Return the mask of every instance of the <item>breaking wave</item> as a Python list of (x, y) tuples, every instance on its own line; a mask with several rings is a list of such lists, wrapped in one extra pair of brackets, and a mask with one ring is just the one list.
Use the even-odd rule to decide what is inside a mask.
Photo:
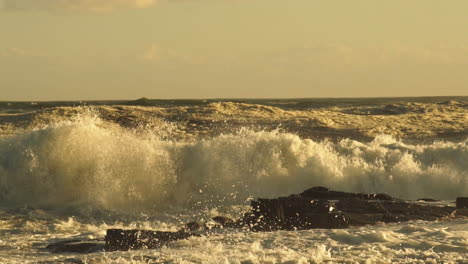
[(271, 197), (300, 192), (307, 188), (318, 185), (345, 191), (368, 192), (384, 192), (400, 198), (413, 199), (427, 197), (449, 199), (468, 194), (468, 141), (458, 142), (435, 142), (431, 144), (417, 145), (406, 144), (389, 136), (382, 135), (367, 143), (347, 139), (337, 143), (326, 141), (315, 141), (279, 131), (261, 132), (243, 129), (236, 133), (193, 142), (164, 140), (156, 136), (156, 131), (137, 132), (112, 125), (92, 115), (84, 115), (72, 121), (63, 121), (14, 136), (0, 138), (0, 206), (21, 206), (26, 204), (43, 208), (61, 208), (73, 206), (88, 206), (119, 211), (166, 210), (170, 208), (183, 208), (214, 207), (224, 205), (240, 205), (255, 197)]

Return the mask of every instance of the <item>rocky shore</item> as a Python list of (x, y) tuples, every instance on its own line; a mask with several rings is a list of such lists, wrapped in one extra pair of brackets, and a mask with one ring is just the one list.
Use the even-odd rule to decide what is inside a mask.
[(456, 201), (456, 207), (431, 204), (435, 200), (426, 198), (415, 201), (405, 201), (383, 194), (350, 193), (330, 190), (324, 187), (313, 187), (301, 193), (273, 199), (260, 199), (251, 202), (251, 211), (245, 214), (241, 219), (233, 220), (222, 216), (212, 217), (213, 224), (194, 222), (188, 223), (177, 232), (169, 232), (141, 230), (108, 229), (105, 239), (89, 241), (63, 241), (48, 245), (47, 249), (53, 252), (71, 252), (86, 253), (100, 251), (121, 251), (158, 248), (172, 241), (188, 238), (194, 236), (208, 235), (218, 229), (232, 228), (255, 232), (264, 232), (280, 230), (299, 230), (319, 228), (343, 228), (384, 223), (400, 222), (416, 220), (431, 221), (461, 217), (468, 217), (468, 197), (459, 197)]

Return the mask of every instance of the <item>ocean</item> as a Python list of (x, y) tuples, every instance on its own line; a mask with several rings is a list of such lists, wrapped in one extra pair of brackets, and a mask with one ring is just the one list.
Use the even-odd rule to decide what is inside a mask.
[(259, 198), (272, 198), (301, 192), (313, 186), (325, 186), (334, 190), (371, 193), (386, 193), (402, 199), (435, 198), (440, 205), (454, 205), (455, 197), (468, 196), (468, 97), (422, 97), (418, 98), (365, 98), (154, 100), (143, 98), (134, 101), (0, 102), (0, 263), (302, 263), (468, 263), (468, 217), (431, 222), (419, 221), (373, 225), (343, 229), (318, 229), (295, 231), (255, 232), (232, 229), (225, 229), (208, 235), (172, 242), (159, 249), (123, 252), (67, 253), (52, 253), (44, 248), (54, 242), (73, 239), (86, 240), (103, 238), (107, 229), (115, 228), (175, 231), (190, 221), (207, 221), (212, 217), (220, 215), (235, 219), (241, 217), (249, 208), (250, 201)]

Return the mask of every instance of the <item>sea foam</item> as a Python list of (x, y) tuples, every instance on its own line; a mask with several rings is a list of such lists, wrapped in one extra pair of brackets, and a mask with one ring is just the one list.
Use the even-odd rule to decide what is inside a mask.
[(84, 114), (70, 121), (61, 121), (38, 128), (29, 130), (22, 134), (0, 138), (0, 205), (11, 207), (29, 205), (44, 208), (61, 208), (73, 206), (88, 206), (119, 211), (159, 211), (174, 208), (213, 208), (224, 205), (241, 205), (256, 197), (274, 197), (299, 192), (316, 185), (326, 186), (337, 190), (361, 192), (384, 192), (400, 198), (411, 199), (426, 197), (450, 200), (468, 193), (468, 141), (456, 142), (439, 142), (418, 145), (406, 144), (389, 136), (382, 135), (369, 142), (363, 142), (347, 139), (339, 142), (315, 141), (279, 131), (257, 131), (242, 129), (235, 133), (220, 135), (209, 139), (192, 141), (180, 141), (159, 138), (157, 128), (147, 131), (134, 131), (106, 122), (91, 114)]

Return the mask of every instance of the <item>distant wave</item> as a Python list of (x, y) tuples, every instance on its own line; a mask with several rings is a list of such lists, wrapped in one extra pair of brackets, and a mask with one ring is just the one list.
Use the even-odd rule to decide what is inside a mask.
[(296, 135), (277, 131), (261, 132), (243, 129), (236, 133), (217, 136), (210, 139), (193, 142), (163, 140), (155, 135), (157, 131), (138, 133), (108, 123), (92, 115), (84, 115), (73, 121), (62, 121), (18, 135), (0, 138), (0, 206), (20, 206), (25, 204), (47, 208), (57, 208), (83, 205), (120, 211), (165, 210), (171, 207), (189, 208), (244, 204), (253, 197), (271, 197), (296, 193), (313, 186), (320, 185), (344, 191), (373, 192), (384, 192), (402, 198), (412, 199), (426, 197), (449, 199), (468, 194), (468, 141), (458, 142), (437, 142), (425, 145), (408, 145), (384, 135), (376, 137), (372, 142), (366, 143), (348, 139), (337, 143), (304, 139)]

